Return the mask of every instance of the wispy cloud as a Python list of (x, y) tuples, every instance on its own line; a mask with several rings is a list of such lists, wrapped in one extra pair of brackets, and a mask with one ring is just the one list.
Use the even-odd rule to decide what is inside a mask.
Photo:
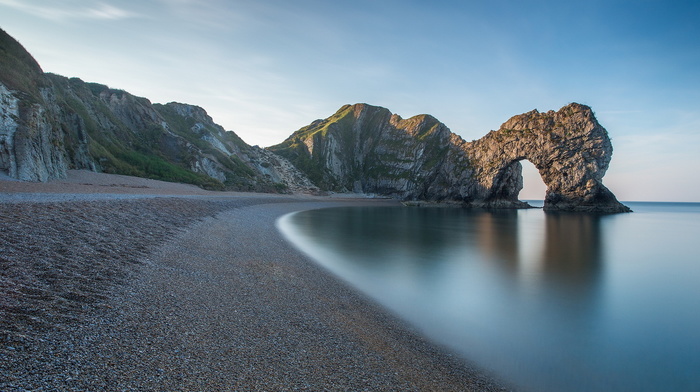
[(58, 7), (47, 1), (32, 2), (15, 0), (0, 0), (0, 6), (8, 7), (41, 18), (54, 21), (85, 20), (117, 20), (139, 17), (142, 15), (102, 2), (89, 2), (80, 4)]
[(89, 9), (84, 12), (84, 16), (89, 18), (100, 19), (108, 19), (112, 20), (123, 19), (138, 17), (139, 15), (126, 10), (122, 9), (103, 3), (98, 5), (98, 7)]

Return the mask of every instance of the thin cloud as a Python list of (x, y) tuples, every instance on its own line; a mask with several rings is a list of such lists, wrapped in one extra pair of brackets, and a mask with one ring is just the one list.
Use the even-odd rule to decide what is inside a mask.
[(138, 17), (142, 17), (139, 14), (120, 8), (101, 2), (87, 6), (78, 6), (58, 8), (47, 4), (30, 4), (16, 0), (0, 0), (0, 6), (5, 6), (44, 19), (55, 21), (84, 20), (118, 20)]
[(99, 4), (97, 8), (89, 9), (85, 11), (84, 15), (89, 18), (98, 19), (107, 19), (111, 20), (126, 19), (131, 18), (139, 16), (138, 15), (128, 11), (106, 4)]

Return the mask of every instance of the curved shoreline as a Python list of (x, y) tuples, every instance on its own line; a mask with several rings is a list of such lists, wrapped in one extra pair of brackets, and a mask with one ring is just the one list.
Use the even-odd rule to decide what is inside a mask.
[[(40, 388), (96, 390), (503, 390), (492, 380), (418, 335), (414, 330), (316, 264), (286, 242), (273, 224), (284, 213), (322, 207), (385, 203), (389, 201), (257, 195), (240, 195), (233, 197), (158, 198), (130, 200), (3, 204), (9, 211), (22, 205), (24, 224), (15, 234), (4, 219), (0, 246), (11, 247), (7, 239), (26, 240), (27, 245), (7, 254), (9, 261), (21, 261), (32, 241), (44, 241), (63, 230), (80, 237), (76, 243), (85, 245), (84, 251), (61, 256), (63, 238), (49, 245), (49, 252), (42, 255), (44, 264), (57, 255), (72, 260), (73, 275), (63, 277), (64, 281), (83, 281), (70, 292), (31, 291), (31, 278), (12, 294), (26, 298), (23, 318), (17, 308), (2, 314), (3, 343), (0, 352), (0, 389), (9, 391)], [(112, 278), (93, 274), (95, 257), (122, 264), (111, 271)], [(28, 230), (38, 230), (26, 237), (10, 236)], [(31, 226), (37, 218), (43, 219), (42, 229)], [(2, 276), (6, 282), (28, 275)], [(65, 220), (79, 212), (83, 214), (72, 221)], [(43, 277), (58, 272), (46, 269)], [(101, 226), (101, 231), (84, 230)], [(114, 228), (105, 219), (115, 220)], [(57, 226), (47, 232), (47, 224)], [(109, 252), (119, 253), (110, 259)]]

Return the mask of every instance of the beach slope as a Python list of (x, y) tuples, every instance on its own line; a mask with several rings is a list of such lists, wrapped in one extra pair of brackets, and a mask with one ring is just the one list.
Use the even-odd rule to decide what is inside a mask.
[(0, 390), (231, 390), (373, 390), (478, 391), (503, 390), (494, 381), (423, 338), (410, 327), (309, 260), (281, 237), (274, 225), (277, 218), (291, 211), (337, 206), (392, 203), (388, 201), (249, 194), (146, 195), (139, 186), (140, 197), (91, 199), (88, 194), (76, 195), (77, 200), (57, 197), (28, 202), (20, 196), (0, 204), (1, 283), (0, 318)]

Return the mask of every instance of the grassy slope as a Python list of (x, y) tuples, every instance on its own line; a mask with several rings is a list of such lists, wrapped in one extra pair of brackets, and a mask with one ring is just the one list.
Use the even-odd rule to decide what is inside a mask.
[[(206, 189), (224, 189), (223, 184), (216, 179), (188, 170), (184, 162), (164, 155), (159, 149), (159, 144), (164, 132), (160, 124), (152, 123), (147, 128), (134, 131), (121, 121), (99, 97), (100, 93), (108, 89), (106, 86), (94, 83), (86, 83), (76, 78), (68, 79), (62, 76), (47, 74), (48, 78), (54, 86), (57, 100), (64, 111), (76, 113), (81, 119), (89, 139), (89, 154), (101, 167), (103, 171), (108, 173), (130, 175), (167, 181), (188, 183), (200, 186)], [(129, 96), (134, 105), (149, 104), (147, 100), (139, 102), (139, 98)], [(69, 124), (60, 124), (69, 134), (76, 132)], [(95, 120), (99, 118), (110, 125), (109, 130)], [(72, 134), (70, 138), (77, 139), (79, 135)]]
[(42, 101), (39, 89), (44, 85), (43, 76), (43, 72), (39, 65), (31, 55), (26, 51), (22, 45), (0, 28), (0, 81), (10, 89), (23, 93), (25, 99), (33, 103)]
[(329, 174), (324, 165), (323, 158), (321, 151), (313, 151), (310, 153), (304, 143), (305, 140), (314, 139), (325, 138), (331, 126), (342, 129), (351, 127), (354, 120), (352, 106), (346, 105), (338, 110), (334, 115), (324, 120), (316, 121), (311, 124), (296, 131), (287, 139), (283, 142), (268, 149), (290, 160), (296, 167), (307, 175), (311, 181), (322, 189), (329, 190), (336, 190), (340, 184)]
[[(274, 152), (285, 157), (291, 161), (322, 189), (329, 190), (337, 190), (343, 187), (349, 188), (356, 179), (399, 179), (414, 178), (415, 172), (397, 169), (396, 162), (405, 163), (398, 152), (411, 150), (417, 148), (416, 144), (424, 144), (427, 155), (422, 167), (423, 171), (430, 171), (443, 161), (447, 152), (447, 148), (436, 134), (442, 124), (430, 115), (418, 115), (406, 120), (399, 120), (395, 125), (399, 134), (394, 135), (386, 134), (387, 130), (385, 124), (389, 121), (391, 114), (387, 109), (368, 105), (345, 105), (332, 116), (324, 120), (319, 120), (298, 130), (282, 143), (268, 148)], [(354, 148), (357, 143), (362, 143), (367, 154), (361, 167), (353, 167), (353, 173), (345, 173), (348, 178), (336, 179), (325, 166), (323, 146), (322, 140), (328, 137), (331, 131), (346, 150), (341, 152), (350, 160), (355, 153)], [(358, 124), (355, 115), (357, 108), (363, 111), (362, 123)], [(311, 139), (314, 143), (313, 151), (309, 152), (305, 142)], [(382, 154), (372, 153), (378, 146), (383, 150)], [(409, 136), (409, 129), (416, 128), (416, 134)]]
[[(104, 172), (129, 175), (168, 181), (190, 183), (209, 189), (222, 189), (227, 188), (252, 190), (258, 187), (259, 175), (236, 156), (225, 154), (214, 148), (191, 131), (191, 125), (187, 126), (188, 119), (167, 110), (167, 105), (152, 105), (147, 99), (135, 97), (123, 91), (111, 90), (125, 95), (134, 108), (158, 111), (168, 122), (172, 131), (221, 163), (228, 171), (226, 185), (208, 176), (190, 171), (188, 163), (194, 158), (183, 149), (163, 148), (173, 145), (171, 136), (170, 143), (166, 143), (167, 136), (160, 122), (153, 121), (138, 129), (133, 129), (116, 115), (100, 97), (100, 93), (110, 89), (106, 86), (95, 83), (86, 83), (79, 79), (44, 73), (39, 65), (20, 43), (0, 28), (0, 81), (21, 98), (21, 105), (44, 103), (40, 89), (46, 87), (53, 88), (59, 107), (60, 115), (50, 120), (65, 134), (64, 146), (70, 162), (76, 162), (75, 155), (79, 143), (87, 141), (89, 154)], [(235, 144), (242, 149), (251, 148), (232, 132), (224, 132), (222, 142)], [(139, 116), (138, 110), (133, 114)]]

